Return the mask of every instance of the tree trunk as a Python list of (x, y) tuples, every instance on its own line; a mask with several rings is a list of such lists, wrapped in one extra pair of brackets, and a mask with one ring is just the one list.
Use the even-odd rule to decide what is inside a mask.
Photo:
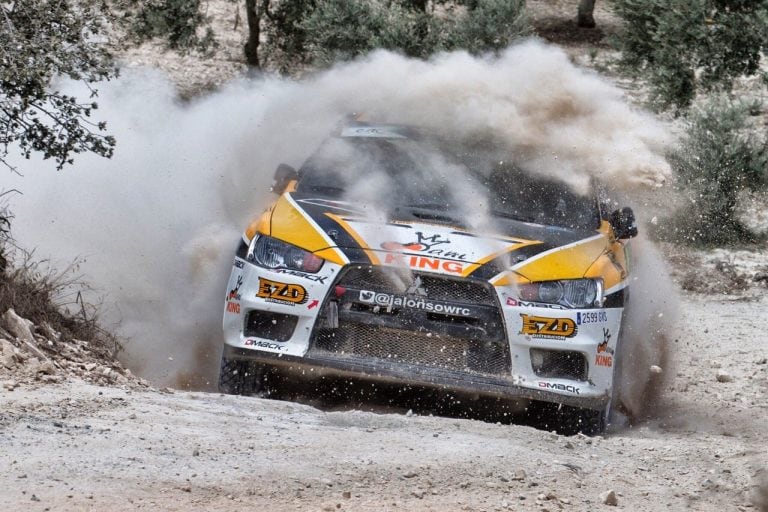
[(593, 14), (595, 3), (596, 0), (579, 0), (577, 22), (578, 27), (590, 28), (594, 28), (596, 25)]
[(258, 51), (260, 40), (260, 14), (256, 0), (245, 0), (246, 8), (246, 13), (249, 35), (248, 39), (244, 47), (244, 52), (248, 65), (259, 68), (260, 66)]

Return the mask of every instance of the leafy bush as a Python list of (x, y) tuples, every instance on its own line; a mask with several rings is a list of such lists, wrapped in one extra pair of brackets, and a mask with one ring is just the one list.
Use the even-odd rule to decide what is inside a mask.
[(531, 34), (531, 27), (525, 11), (525, 0), (477, 0), (470, 5), (465, 15), (449, 20), (450, 29), (444, 31), (446, 40), (443, 46), (447, 49), (464, 49), (474, 54), (500, 50), (508, 46), (515, 40)]
[(661, 107), (688, 108), (699, 90), (729, 90), (734, 79), (742, 75), (753, 75), (758, 72), (761, 52), (768, 48), (768, 0), (614, 0), (614, 10), (624, 21), (624, 30), (618, 43), (621, 50), (624, 68), (631, 73), (647, 77), (653, 87), (654, 98)]
[(425, 9), (426, 3), (418, 0), (369, 0), (365, 1), (345, 0), (283, 0), (266, 14), (267, 56), (284, 72), (306, 64), (328, 65), (339, 60), (348, 60), (378, 48), (396, 51), (412, 57), (427, 57), (440, 50), (465, 49), (473, 53), (500, 50), (518, 38), (530, 33), (523, 0), (482, 0), (440, 1), (444, 8), (438, 13), (430, 9)]
[(306, 33), (311, 35), (310, 42), (307, 48), (311, 61), (320, 64), (330, 64), (339, 60), (348, 60), (378, 48), (400, 51), (409, 56), (420, 56), (429, 52), (423, 45), (423, 34), (426, 28), (427, 15), (420, 11), (406, 8), (398, 4), (393, 4), (388, 7), (374, 2), (362, 2), (354, 0), (329, 0), (319, 4), (313, 12), (302, 21), (302, 27)]
[(754, 130), (749, 130), (749, 115), (756, 110), (754, 104), (734, 102), (720, 98), (709, 102), (696, 110), (690, 116), (688, 129), (678, 148), (667, 156), (677, 177), (677, 185), (684, 196), (686, 203), (658, 233), (662, 238), (673, 239), (693, 244), (709, 245), (757, 241), (757, 236), (744, 226), (738, 215), (739, 202), (745, 193), (763, 188), (768, 181), (768, 146), (763, 132), (758, 136)]
[(201, 11), (200, 0), (152, 0), (145, 2), (134, 0), (137, 8), (132, 26), (133, 35), (140, 41), (155, 38), (164, 38), (171, 49), (196, 49), (202, 51), (208, 51), (216, 45), (212, 29), (207, 27), (203, 36), (198, 36), (198, 29), (206, 23), (206, 18)]

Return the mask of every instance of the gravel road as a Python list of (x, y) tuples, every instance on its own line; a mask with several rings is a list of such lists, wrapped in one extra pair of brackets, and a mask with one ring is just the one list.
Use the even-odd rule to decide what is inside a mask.
[(676, 374), (655, 419), (605, 437), (566, 437), (527, 426), (494, 424), (475, 420), (405, 414), (321, 410), (307, 405), (266, 399), (191, 392), (146, 390), (135, 386), (98, 386), (73, 379), (53, 384), (23, 384), (11, 391), (3, 389), (0, 402), (0, 510), (349, 510), (648, 510), (767, 510), (756, 489), (768, 461), (764, 437), (768, 424), (768, 350), (762, 318), (768, 301), (764, 295), (759, 300), (739, 300), (687, 297), (683, 304), (680, 330), (676, 343)]

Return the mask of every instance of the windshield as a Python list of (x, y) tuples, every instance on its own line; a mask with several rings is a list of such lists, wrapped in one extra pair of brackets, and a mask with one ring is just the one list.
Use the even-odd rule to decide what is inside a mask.
[(360, 203), (372, 202), (392, 208), (408, 207), (460, 213), (470, 206), (483, 206), (492, 217), (579, 229), (594, 229), (600, 224), (596, 197), (576, 195), (565, 183), (533, 176), (487, 152), (469, 151), (459, 145), (450, 146), (437, 140), (390, 137), (334, 137), (324, 142), (300, 169), (298, 192)]

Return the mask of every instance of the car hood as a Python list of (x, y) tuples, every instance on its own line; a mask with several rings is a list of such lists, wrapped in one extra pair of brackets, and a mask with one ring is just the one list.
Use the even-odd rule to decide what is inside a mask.
[(537, 280), (544, 266), (547, 279), (570, 279), (582, 277), (589, 267), (607, 248), (608, 240), (604, 234), (593, 230), (575, 230), (510, 220), (500, 219), (492, 233), (479, 233), (468, 228), (445, 212), (415, 208), (397, 210), (383, 218), (375, 218), (352, 203), (324, 198), (308, 197), (287, 193), (278, 200), (271, 212), (268, 234), (341, 264), (354, 263), (408, 267), (412, 269), (464, 277), (491, 279), (511, 270), (531, 280)]

